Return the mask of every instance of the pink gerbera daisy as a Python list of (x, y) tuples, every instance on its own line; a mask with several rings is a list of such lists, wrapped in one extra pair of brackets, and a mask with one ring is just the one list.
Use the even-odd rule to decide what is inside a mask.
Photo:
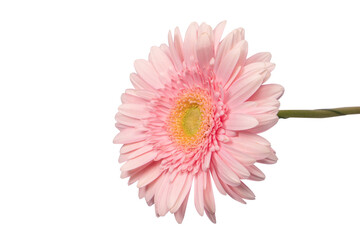
[(270, 53), (259, 53), (247, 58), (248, 45), (244, 38), (244, 30), (240, 28), (233, 31), (222, 40), (220, 39), (226, 22), (222, 22), (214, 29), (204, 23), (199, 26), (196, 22), (190, 25), (183, 40), (178, 29), (175, 29), (174, 38), (169, 31), (168, 45), (163, 44), (159, 47), (152, 47), (149, 56), (149, 60), (135, 60), (136, 73), (129, 75), (135, 89), (127, 89), (121, 98), (122, 102), (116, 115), (116, 126), (120, 131), (113, 142), (122, 145), (119, 163), (125, 162), (121, 168), (121, 178), (130, 177), (129, 185), (137, 181), (140, 198), (145, 198), (148, 205), (155, 204), (156, 216), (164, 216), (167, 212), (174, 213), (177, 222), (182, 223), (191, 187), (194, 183), (195, 206), (199, 214), (203, 215), (204, 211), (212, 222), (216, 222), (212, 180), (220, 193), (227, 194), (239, 202), (245, 203), (244, 199), (255, 199), (254, 193), (244, 184), (243, 179), (256, 180), (263, 180), (265, 176), (254, 163), (275, 163), (277, 158), (268, 141), (257, 134), (272, 127), (278, 120), (279, 99), (283, 92), (283, 87), (275, 84), (264, 84), (275, 65), (269, 62), (271, 57)]

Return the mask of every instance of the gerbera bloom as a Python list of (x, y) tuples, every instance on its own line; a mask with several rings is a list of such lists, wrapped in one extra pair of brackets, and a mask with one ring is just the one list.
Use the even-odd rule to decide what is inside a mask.
[(239, 202), (245, 203), (244, 199), (254, 199), (256, 195), (243, 183), (245, 179), (258, 181), (264, 179), (264, 174), (256, 167), (255, 163), (271, 164), (277, 162), (277, 158), (268, 141), (257, 134), (272, 127), (278, 120), (279, 99), (283, 92), (283, 87), (275, 84), (264, 84), (274, 68), (274, 64), (269, 62), (271, 57), (270, 53), (259, 53), (247, 58), (248, 45), (244, 38), (244, 30), (240, 28), (233, 31), (222, 40), (220, 39), (226, 22), (222, 22), (214, 29), (204, 23), (199, 26), (196, 22), (190, 25), (183, 40), (177, 27), (173, 38), (170, 31), (167, 44), (151, 48), (148, 60), (135, 60), (136, 73), (129, 75), (135, 89), (127, 89), (121, 98), (122, 102), (116, 115), (116, 126), (121, 132), (114, 138), (114, 143), (123, 144), (119, 160), (123, 164), (121, 168), (121, 178), (130, 177), (129, 184), (136, 182), (139, 189), (139, 197), (144, 198), (149, 206), (155, 204), (156, 216), (163, 216), (169, 212), (174, 214), (177, 222), (182, 223), (191, 187), (194, 183), (195, 206), (199, 214), (203, 215), (204, 211), (212, 222), (216, 222), (212, 180), (220, 193), (227, 194)]

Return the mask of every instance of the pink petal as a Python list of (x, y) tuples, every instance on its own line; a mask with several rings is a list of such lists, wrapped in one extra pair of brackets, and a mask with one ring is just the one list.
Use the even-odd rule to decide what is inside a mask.
[(121, 99), (122, 103), (127, 103), (132, 104), (130, 103), (139, 104), (143, 103), (142, 104), (146, 103), (146, 101), (142, 98), (136, 95), (134, 95), (131, 91), (130, 93), (127, 89), (127, 91), (121, 95)]
[(120, 113), (121, 113), (129, 117), (140, 119), (143, 119), (151, 117), (152, 115), (149, 111), (148, 107), (146, 105), (134, 104), (121, 104), (118, 109)]
[(234, 187), (229, 186), (231, 187), (230, 188), (234, 193), (240, 197), (245, 199), (254, 200), (255, 198), (255, 196), (253, 192), (243, 183), (238, 186)]
[[(224, 184), (223, 185), (223, 186), (227, 194), (231, 197), (237, 201), (242, 202), (240, 203), (246, 204), (246, 203), (243, 199), (237, 192), (238, 191), (234, 191), (234, 187), (236, 186), (231, 186)], [(243, 184), (242, 181), (240, 185)]]
[(154, 200), (154, 196), (157, 190), (161, 185), (164, 179), (165, 174), (161, 174), (159, 177), (152, 182), (146, 186), (145, 200), (148, 202), (150, 202), (153, 198)]
[(141, 78), (143, 79), (150, 85), (157, 89), (163, 87), (163, 85), (159, 79), (159, 75), (158, 74), (152, 65), (152, 64), (145, 60), (141, 59), (137, 60), (136, 60), (134, 64), (136, 71)]
[(140, 141), (142, 142), (138, 142), (129, 144), (124, 144), (121, 148), (120, 153), (123, 154), (133, 151), (142, 147), (145, 145), (146, 145), (146, 141)]
[(237, 151), (252, 157), (252, 158), (257, 160), (266, 158), (267, 157), (271, 154), (271, 149), (269, 145), (264, 145), (254, 141), (250, 134), (245, 134), (239, 133), (240, 136), (233, 138), (232, 139), (232, 143), (227, 145), (230, 145), (233, 152)]
[(229, 113), (229, 117), (225, 122), (225, 127), (226, 129), (239, 131), (253, 128), (259, 124), (258, 120), (255, 118), (254, 117), (238, 113)]
[(160, 168), (160, 162), (154, 162), (154, 163), (147, 167), (142, 173), (142, 175), (141, 175), (137, 185), (138, 188), (141, 188), (147, 185), (153, 181), (160, 176), (163, 171)]
[(209, 152), (205, 155), (204, 160), (202, 167), (202, 170), (205, 171), (209, 168), (210, 164), (211, 156), (212, 156), (212, 152), (211, 151), (207, 151)]
[(257, 126), (246, 131), (253, 133), (260, 133), (265, 131), (269, 129), (275, 125), (278, 121), (279, 119), (276, 114), (261, 114), (257, 115), (254, 115), (259, 123)]
[(216, 218), (215, 213), (211, 213), (211, 211), (210, 211), (206, 209), (205, 208), (205, 212), (208, 217), (209, 218), (211, 222), (216, 223)]
[(191, 187), (193, 179), (193, 176), (189, 175), (187, 178), (183, 188), (180, 193), (179, 196), (174, 205), (169, 211), (173, 213), (177, 211), (183, 202), (186, 196), (189, 194)]
[(214, 166), (212, 164), (210, 167), (212, 178), (213, 176), (214, 183), (218, 190), (221, 194), (226, 195), (226, 192), (223, 187), (218, 176), (217, 171), (216, 171)]
[(231, 141), (232, 142), (228, 142), (222, 145), (226, 151), (238, 161), (244, 165), (245, 166), (253, 164), (256, 162), (256, 159), (250, 156), (245, 154), (245, 153), (238, 149), (239, 144), (237, 144)]
[(221, 41), (217, 50), (214, 66), (214, 67), (215, 73), (223, 59), (228, 53), (239, 41), (244, 40), (244, 30), (241, 28), (239, 28), (234, 30), (230, 33)]
[(184, 49), (182, 37), (180, 31), (178, 27), (176, 27), (174, 33), (174, 46), (179, 57), (181, 62), (185, 61), (184, 60), (183, 49)]
[(213, 44), (211, 42), (210, 36), (206, 33), (202, 33), (199, 37), (196, 46), (196, 53), (200, 69), (201, 68), (207, 68), (209, 65), (211, 58), (213, 58), (214, 54)]
[[(125, 128), (132, 127), (140, 127), (142, 126), (142, 122), (138, 119), (133, 118), (126, 116), (119, 112), (118, 112), (115, 117), (116, 120), (118, 124), (121, 124), (123, 126), (128, 126)], [(121, 131), (123, 131), (122, 129)]]
[(192, 66), (196, 57), (196, 44), (197, 38), (198, 24), (196, 23), (192, 23), (187, 30), (185, 35), (184, 44), (184, 59), (187, 66)]
[(252, 175), (248, 178), (251, 180), (257, 181), (261, 181), (265, 179), (265, 175), (260, 169), (253, 165), (252, 166), (248, 166), (248, 169), (251, 174)]
[(169, 210), (166, 203), (167, 201), (168, 192), (170, 188), (169, 175), (170, 174), (165, 174), (164, 178), (160, 185), (157, 189), (154, 197), (155, 207), (155, 209), (157, 216), (164, 216)]
[[(188, 175), (187, 173), (180, 172), (174, 179), (171, 185), (171, 188), (169, 192), (168, 199), (168, 207), (169, 209), (172, 208), (178, 198), (179, 195), (183, 187)], [(171, 175), (169, 172), (170, 177), (169, 178), (171, 182)]]
[(210, 173), (209, 171), (205, 174), (207, 174), (207, 180), (206, 187), (204, 190), (204, 204), (205, 210), (206, 210), (213, 214), (215, 213), (215, 201), (213, 193), (211, 179)]
[(231, 76), (236, 66), (241, 66), (244, 62), (246, 58), (247, 52), (247, 43), (244, 39), (235, 45), (233, 49), (226, 54), (219, 65), (219, 66), (216, 72), (217, 78), (225, 85)]
[(230, 185), (235, 186), (239, 185), (241, 182), (239, 178), (235, 172), (219, 157), (217, 153), (214, 153), (213, 156), (213, 161), (215, 165), (214, 165), (221, 180)]
[(182, 203), (179, 209), (174, 213), (176, 221), (180, 224), (181, 224), (184, 218), (185, 213), (188, 200), (189, 194), (190, 193), (188, 193), (185, 199)]
[(275, 68), (275, 64), (268, 62), (256, 62), (248, 64), (243, 67), (243, 71), (242, 74), (246, 76), (246, 75), (250, 75), (253, 72), (260, 72), (258, 71), (270, 72)]
[(131, 75), (130, 73), (130, 79), (135, 89), (145, 89), (152, 90), (153, 88), (144, 80), (137, 74), (136, 73), (132, 73)]
[(142, 129), (128, 128), (123, 130), (117, 134), (113, 141), (116, 144), (126, 144), (138, 142), (145, 140), (147, 137), (145, 133), (144, 133)]
[(236, 81), (230, 88), (228, 94), (228, 100), (227, 104), (231, 107), (236, 104), (244, 102), (247, 100), (258, 90), (262, 83), (265, 75), (257, 74), (256, 74), (243, 81)]
[(146, 145), (142, 147), (127, 154), (127, 158), (130, 160), (134, 158), (136, 158), (141, 155), (150, 151), (153, 151), (153, 146), (151, 145)]
[(152, 47), (149, 56), (149, 60), (152, 64), (157, 72), (161, 75), (165, 76), (166, 77), (168, 81), (167, 82), (163, 82), (164, 84), (169, 82), (170, 80), (171, 75), (168, 73), (173, 72), (174, 72), (174, 67), (172, 62), (164, 52), (158, 47)]
[(203, 216), (204, 212), (204, 197), (203, 193), (204, 187), (204, 181), (203, 172), (201, 171), (199, 171), (197, 175), (195, 177), (195, 187), (194, 191), (195, 201), (195, 205), (196, 209), (201, 216)]
[(250, 115), (255, 115), (259, 114), (268, 113), (275, 111), (277, 111), (278, 107), (279, 106), (273, 106), (277, 104), (272, 100), (267, 100), (263, 102), (261, 101), (255, 101), (257, 102), (252, 101), (248, 101), (241, 103), (234, 103), (231, 107), (231, 108), (233, 112), (245, 114)]
[(137, 157), (126, 162), (121, 168), (122, 171), (128, 171), (142, 166), (154, 160), (157, 154), (155, 151), (151, 151)]
[(266, 158), (261, 160), (258, 160), (257, 162), (265, 164), (273, 164), (277, 162), (278, 160), (278, 159), (274, 150), (272, 149), (270, 150), (272, 150), (270, 155)]
[(174, 65), (178, 72), (181, 72), (183, 69), (182, 61), (175, 47), (174, 40), (173, 42), (172, 36), (170, 31), (169, 30), (168, 37), (168, 41), (169, 47), (171, 58), (174, 63)]
[(222, 160), (227, 163), (240, 178), (248, 178), (250, 175), (249, 171), (242, 165), (242, 163), (225, 151), (223, 150), (221, 151), (218, 152), (218, 153)]
[(281, 85), (275, 84), (265, 84), (267, 85), (262, 85), (249, 99), (250, 101), (254, 101), (259, 100), (272, 98), (275, 99), (279, 99), (282, 95), (284, 93), (284, 89)]
[(145, 195), (146, 191), (145, 187), (143, 188), (139, 188), (139, 194), (138, 195), (141, 200)]
[(223, 21), (221, 22), (215, 27), (213, 33), (214, 31), (214, 40), (215, 52), (217, 51), (218, 45), (221, 39), (221, 37), (223, 33), (224, 29), (226, 25), (226, 21)]
[(251, 63), (258, 62), (270, 62), (271, 58), (271, 53), (267, 52), (261, 52), (259, 53), (258, 53), (250, 57), (246, 60), (246, 65)]

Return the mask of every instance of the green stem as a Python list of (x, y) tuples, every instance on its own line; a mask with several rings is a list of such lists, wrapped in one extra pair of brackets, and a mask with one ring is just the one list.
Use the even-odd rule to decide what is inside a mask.
[(324, 118), (340, 116), (352, 114), (360, 114), (360, 107), (345, 107), (341, 108), (324, 109), (308, 110), (280, 110), (278, 113), (278, 117), (281, 118), (285, 119), (290, 118)]

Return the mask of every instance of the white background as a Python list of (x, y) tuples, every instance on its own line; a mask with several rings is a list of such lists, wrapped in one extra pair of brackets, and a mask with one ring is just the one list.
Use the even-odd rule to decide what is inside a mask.
[(278, 152), (279, 161), (276, 165), (260, 166), (267, 176), (264, 182), (247, 182), (258, 198), (243, 205), (226, 196), (216, 193), (217, 225), (212, 224), (208, 219), (197, 214), (191, 196), (183, 224), (178, 225), (172, 215), (156, 219), (153, 207), (148, 207), (144, 200), (138, 200), (136, 185), (127, 186), (127, 180), (119, 178), (118, 150), (120, 146), (111, 144), (116, 132), (114, 116), (120, 103), (120, 94), (131, 87), (128, 76), (133, 70), (133, 60), (147, 57), (150, 47), (167, 41), (167, 31), (179, 26), (183, 34), (191, 21), (206, 22), (214, 27), (219, 21), (228, 20), (225, 34), (238, 27), (245, 27), (250, 54), (262, 51), (270, 51), (277, 66), (269, 82), (282, 84), (286, 91), (281, 101), (283, 109), (306, 109), (360, 105), (359, 91), (360, 87), (360, 16), (357, 1), (224, 1), (64, 1), (0, 1), (0, 239), (245, 239), (359, 239), (360, 203), (359, 179), (360, 161), (359, 153), (360, 115), (320, 120), (302, 119), (281, 120), (274, 128), (263, 134)]

